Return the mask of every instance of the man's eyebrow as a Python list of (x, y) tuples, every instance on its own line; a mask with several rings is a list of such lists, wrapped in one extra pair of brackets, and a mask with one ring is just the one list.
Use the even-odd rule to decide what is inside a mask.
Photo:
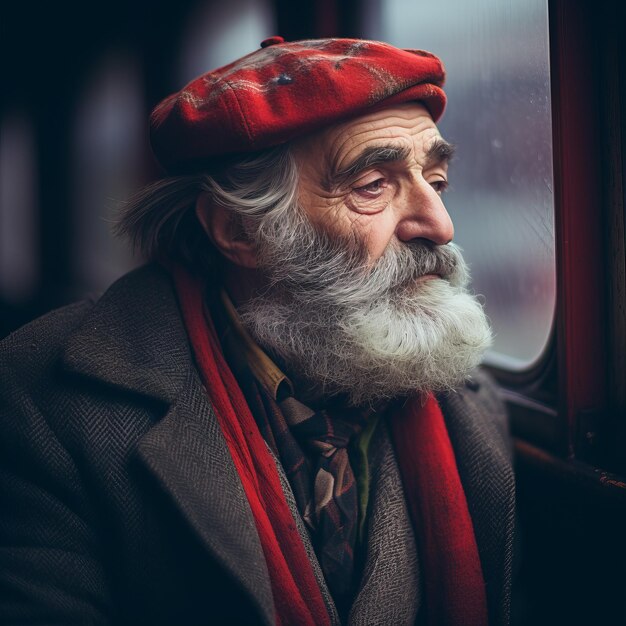
[(348, 180), (363, 171), (379, 164), (384, 163), (404, 160), (408, 158), (411, 150), (405, 146), (382, 145), (384, 146), (373, 146), (365, 149), (345, 167), (331, 172), (328, 176), (326, 182), (326, 186), (329, 190), (334, 189), (340, 186)]
[(439, 137), (432, 142), (426, 152), (425, 159), (425, 168), (431, 167), (438, 164), (450, 162), (455, 153), (455, 146), (444, 139)]

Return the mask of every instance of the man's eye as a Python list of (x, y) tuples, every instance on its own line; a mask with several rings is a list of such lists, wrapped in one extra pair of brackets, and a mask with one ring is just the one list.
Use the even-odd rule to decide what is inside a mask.
[(442, 179), (440, 180), (436, 180), (431, 182), (430, 184), (436, 192), (440, 195), (446, 191), (448, 187), (448, 181)]
[(365, 185), (354, 188), (354, 191), (366, 197), (370, 198), (374, 198), (379, 196), (383, 191), (387, 185), (385, 179), (381, 178)]

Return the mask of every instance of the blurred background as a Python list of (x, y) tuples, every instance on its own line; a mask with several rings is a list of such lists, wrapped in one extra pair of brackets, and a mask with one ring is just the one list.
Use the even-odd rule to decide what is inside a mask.
[(0, 41), (4, 83), (0, 95), (0, 337), (52, 308), (103, 290), (117, 277), (142, 262), (109, 233), (117, 209), (133, 191), (161, 175), (149, 152), (147, 118), (155, 103), (196, 76), (256, 49), (262, 39), (279, 34), (289, 40), (312, 37), (341, 36), (380, 39), (402, 47), (427, 49), (441, 56), (447, 68), (449, 105), (440, 127), (445, 137), (457, 145), (458, 154), (451, 168), (451, 189), (444, 199), (455, 222), (458, 243), (463, 247), (472, 269), (474, 290), (483, 297), (497, 337), (488, 361), (515, 371), (529, 368), (542, 356), (551, 332), (555, 301), (555, 288), (548, 22), (546, 0), (441, 0), (435, 3), (418, 0), (246, 0), (110, 1), (106, 3), (13, 3), (3, 6)]

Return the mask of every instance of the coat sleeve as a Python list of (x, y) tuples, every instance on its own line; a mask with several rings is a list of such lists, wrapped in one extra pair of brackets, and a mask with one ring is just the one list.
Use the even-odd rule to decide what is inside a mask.
[(104, 624), (111, 623), (109, 593), (92, 514), (86, 496), (87, 492), (69, 452), (60, 442), (45, 416), (46, 408), (40, 389), (49, 377), (47, 371), (54, 355), (43, 349), (39, 336), (20, 331), (19, 335), (0, 344), (0, 624)]

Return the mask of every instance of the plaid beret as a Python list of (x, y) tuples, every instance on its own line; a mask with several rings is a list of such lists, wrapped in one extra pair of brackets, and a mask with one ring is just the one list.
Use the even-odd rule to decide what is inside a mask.
[(326, 39), (286, 42), (280, 37), (272, 37), (261, 44), (262, 48), (228, 65), (202, 75), (157, 105), (150, 117), (151, 143), (156, 159), (169, 173), (195, 171), (221, 157), (254, 152), (280, 144), (344, 120), (358, 116), (372, 109), (412, 101), (420, 101), (426, 106), (435, 121), (442, 115), (446, 99), (442, 87), (445, 75), (441, 61), (431, 53), (419, 50), (403, 50), (381, 42), (352, 39)]

